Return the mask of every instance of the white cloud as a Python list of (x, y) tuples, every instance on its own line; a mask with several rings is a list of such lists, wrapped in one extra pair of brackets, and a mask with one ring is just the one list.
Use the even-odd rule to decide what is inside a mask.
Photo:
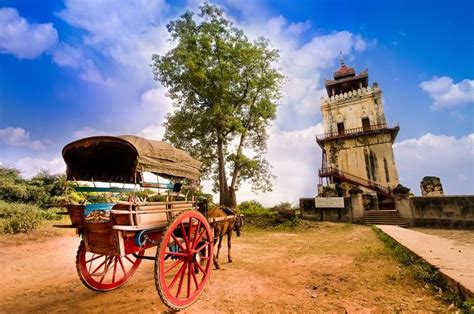
[(265, 205), (270, 206), (284, 201), (288, 201), (297, 205), (300, 197), (312, 197), (316, 195), (317, 181), (317, 170), (321, 163), (321, 151), (317, 145), (315, 139), (315, 135), (323, 132), (323, 125), (319, 123), (304, 130), (292, 131), (283, 131), (277, 127), (273, 127), (270, 131), (270, 135), (268, 145), (267, 159), (272, 166), (272, 172), (276, 176), (272, 192), (254, 194), (248, 184), (244, 184), (237, 193), (238, 202), (255, 199)]
[(413, 193), (420, 195), (420, 182), (424, 176), (436, 176), (440, 177), (445, 193), (450, 195), (463, 194), (474, 194), (474, 132), (468, 135), (457, 139), (451, 136), (435, 135), (429, 133), (417, 139), (407, 139), (394, 145), (394, 151), (400, 180), (401, 184), (412, 189)]
[(277, 124), (284, 129), (295, 129), (295, 119), (300, 127), (305, 128), (314, 124), (316, 118), (320, 111), (319, 106), (320, 97), (326, 95), (322, 79), (325, 73), (334, 71), (338, 66), (337, 61), (341, 52), (346, 56), (352, 57), (352, 53), (359, 53), (367, 49), (367, 43), (360, 35), (345, 31), (335, 32), (325, 35), (315, 36), (306, 42), (300, 43), (300, 36), (311, 27), (309, 22), (299, 23), (290, 23), (282, 16), (270, 18), (264, 21), (255, 18), (247, 21), (240, 21), (236, 23), (252, 40), (262, 36), (269, 39), (273, 47), (280, 51), (280, 61), (277, 65), (286, 77), (282, 92), (283, 97), (279, 112)]
[(34, 150), (41, 150), (45, 148), (45, 146), (43, 142), (36, 140), (30, 140), (30, 133), (25, 130), (26, 129), (20, 128), (8, 127), (4, 129), (0, 129), (0, 139), (6, 144), (11, 146), (22, 147), (26, 147), (30, 148)]
[(83, 53), (81, 49), (73, 47), (65, 43), (61, 43), (52, 53), (53, 60), (56, 64), (60, 66), (71, 67), (75, 68), (79, 67), (82, 61), (83, 57)]
[(160, 124), (152, 124), (137, 133), (137, 135), (148, 139), (155, 140), (162, 140), (165, 130), (165, 128)]
[(97, 130), (94, 128), (87, 126), (74, 131), (72, 135), (74, 139), (78, 139), (88, 137), (94, 136), (105, 135), (106, 133), (107, 132)]
[(66, 169), (65, 164), (62, 158), (56, 158), (51, 160), (36, 158), (27, 157), (19, 160), (16, 165), (16, 168), (20, 170), (23, 176), (27, 178), (30, 178), (36, 175), (39, 171), (44, 170), (51, 174), (55, 174), (65, 172)]
[[(158, 87), (148, 90), (142, 94), (140, 106), (147, 112), (151, 115), (157, 116), (157, 121), (163, 121), (166, 113), (170, 112), (172, 108), (172, 104), (171, 99), (166, 96), (166, 89), (160, 85)], [(137, 133), (137, 135), (148, 139), (157, 140), (162, 140), (165, 130), (165, 129), (161, 124), (161, 122), (157, 122), (159, 123), (149, 125)]]
[(0, 53), (6, 53), (15, 55), (18, 59), (32, 59), (37, 57), (54, 46), (58, 40), (58, 35), (56, 30), (51, 23), (40, 24), (30, 23), (24, 18), (19, 15), (18, 11), (14, 8), (0, 8)]
[(80, 78), (86, 81), (111, 86), (115, 83), (111, 78), (105, 78), (102, 74), (97, 67), (95, 63), (91, 58), (87, 58), (81, 48), (73, 47), (68, 44), (64, 43), (60, 43), (51, 53), (54, 62), (58, 65), (64, 67), (68, 67), (80, 70)]
[(424, 81), (418, 85), (426, 92), (429, 93), (434, 102), (431, 107), (432, 110), (438, 110), (447, 109), (471, 103), (474, 103), (474, 80), (465, 79), (458, 83), (453, 83), (453, 79), (444, 75), (443, 77), (435, 77), (428, 81)]
[(142, 94), (141, 99), (141, 107), (147, 111), (153, 112), (157, 112), (163, 114), (163, 115), (168, 112), (172, 110), (172, 104), (171, 99), (166, 96), (166, 89), (160, 85), (159, 87), (151, 89)]
[(113, 80), (110, 78), (104, 78), (103, 76), (95, 64), (91, 59), (86, 59), (81, 65), (80, 67), (82, 71), (81, 75), (80, 73), (80, 78), (86, 81), (87, 81), (100, 84), (104, 84), (110, 86), (114, 84)]
[(87, 34), (84, 39), (85, 44), (94, 48), (113, 59), (121, 64), (130, 66), (146, 71), (151, 77), (151, 72), (147, 65), (151, 62), (151, 54), (159, 52), (165, 52), (170, 45), (166, 40), (168, 35), (163, 18), (169, 7), (164, 0), (148, 0), (121, 2), (109, 0), (103, 1), (85, 0), (66, 0), (64, 9), (58, 15), (72, 26), (85, 30)]

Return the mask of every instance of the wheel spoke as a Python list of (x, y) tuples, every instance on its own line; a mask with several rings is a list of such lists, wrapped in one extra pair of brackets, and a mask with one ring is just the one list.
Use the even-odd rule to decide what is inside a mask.
[(113, 272), (112, 283), (116, 282), (115, 281), (115, 278), (117, 266), (117, 258), (119, 257), (115, 257), (114, 260), (114, 267)]
[(198, 248), (194, 250), (195, 249), (192, 249), (196, 252), (199, 252), (205, 248), (209, 243), (207, 240), (204, 244), (203, 244)]
[(127, 256), (128, 255), (123, 256), (131, 263), (134, 264), (134, 261)]
[(171, 265), (168, 269), (164, 271), (165, 275), (167, 273), (177, 266), (180, 263), (184, 261), (182, 259), (178, 259), (176, 262)]
[(198, 233), (201, 226), (201, 223), (198, 219), (198, 223), (194, 233), (193, 238), (192, 249), (194, 249), (194, 248), (198, 242), (200, 240), (198, 239), (197, 241), (197, 237), (196, 237)]
[(174, 284), (178, 278), (184, 270), (184, 269), (186, 265), (184, 262), (183, 264), (177, 273), (168, 287), (169, 290), (171, 290)]
[(94, 271), (90, 272), (91, 274), (92, 275), (96, 273), (99, 268), (100, 268), (107, 262), (108, 258), (107, 256), (105, 259)]
[[(183, 272), (181, 273), (180, 280), (178, 286), (177, 292), (176, 294), (176, 298), (179, 298), (179, 295), (181, 292), (183, 281), (185, 275), (186, 269), (186, 268), (185, 266)], [(184, 267), (186, 264), (183, 264)]]
[(171, 234), (171, 236), (174, 240), (177, 245), (178, 245), (182, 252), (186, 252), (187, 251), (182, 245), (178, 239), (173, 235), (175, 234)]
[(205, 276), (206, 272), (205, 270), (204, 270), (200, 264), (201, 263), (197, 263), (196, 261), (196, 264), (200, 270)]
[(185, 229), (183, 223), (184, 222), (180, 222), (180, 227), (186, 246), (186, 247), (189, 251), (191, 248), (188, 237), (185, 231)]
[(191, 237), (192, 223), (192, 221), (193, 217), (189, 217), (189, 221), (188, 232), (189, 237)]
[(113, 256), (106, 258), (107, 262), (105, 265), (104, 270), (104, 271), (99, 282), (100, 283), (102, 283), (107, 273), (108, 273), (110, 261), (112, 260)]
[(86, 264), (95, 260), (103, 256), (104, 255), (98, 255), (97, 257), (93, 257), (96, 255), (94, 253), (92, 257), (92, 258), (86, 261)]
[(183, 257), (189, 256), (187, 255), (189, 254), (178, 252), (165, 252), (165, 254), (174, 256)]
[(93, 264), (93, 260), (95, 260), (99, 258), (105, 256), (103, 255), (98, 255), (96, 258), (95, 255), (97, 254), (93, 253), (92, 256), (93, 257), (89, 260), (90, 261), (85, 263), (90, 265), (88, 267), (88, 272), (91, 273), (91, 269)]
[[(196, 289), (197, 290), (199, 285), (198, 284), (196, 276), (195, 271), (192, 271), (192, 275), (194, 283), (195, 283)], [(194, 262), (193, 264), (197, 263), (198, 262)], [(193, 267), (194, 269), (194, 264)]]
[(124, 274), (125, 277), (127, 273), (124, 267), (121, 257), (118, 257), (119, 262), (121, 266), (122, 270)]
[(195, 271), (193, 270), (195, 269), (191, 269), (192, 263), (188, 263), (188, 268), (187, 285), (187, 297), (188, 299), (190, 295), (191, 285), (191, 272)]

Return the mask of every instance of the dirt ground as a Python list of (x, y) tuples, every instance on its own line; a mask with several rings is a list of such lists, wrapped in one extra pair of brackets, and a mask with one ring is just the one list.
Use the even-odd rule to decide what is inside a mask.
[[(226, 263), (226, 249), (221, 254), (221, 270), (213, 271), (210, 282), (197, 302), (185, 311), (189, 313), (216, 312), (378, 312), (448, 311), (448, 305), (442, 303), (431, 290), (412, 280), (389, 254), (370, 228), (363, 226), (327, 223), (307, 223), (295, 231), (277, 230), (245, 229), (241, 238), (233, 238), (233, 263)], [(144, 261), (132, 279), (119, 289), (105, 293), (92, 292), (83, 286), (77, 276), (74, 263), (76, 251), (80, 241), (71, 231), (60, 236), (53, 235), (26, 244), (6, 245), (4, 241), (0, 241), (0, 312), (12, 313), (25, 312), (141, 312), (146, 313), (166, 311), (155, 290), (153, 275), (153, 261)], [(154, 255), (154, 250), (148, 250), (146, 255)]]

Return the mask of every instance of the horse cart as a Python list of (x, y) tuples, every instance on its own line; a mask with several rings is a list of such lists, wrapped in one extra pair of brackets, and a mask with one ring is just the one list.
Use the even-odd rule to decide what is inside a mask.
[[(136, 136), (98, 136), (78, 140), (65, 146), (62, 153), (67, 166), (67, 179), (78, 192), (88, 195), (91, 200), (103, 197), (100, 202), (68, 203), (66, 207), (72, 223), (64, 227), (75, 228), (77, 233), (82, 239), (79, 245), (76, 258), (76, 267), (80, 279), (85, 286), (96, 291), (109, 291), (121, 286), (131, 278), (143, 260), (154, 260), (154, 276), (156, 289), (163, 303), (174, 310), (181, 310), (192, 304), (203, 291), (209, 279), (212, 265), (213, 249), (213, 232), (205, 212), (198, 210), (196, 197), (179, 193), (188, 184), (195, 184), (199, 180), (201, 163), (182, 150), (177, 149), (164, 142), (147, 140)], [(153, 201), (141, 199), (138, 195), (143, 189), (160, 191), (160, 199)], [(149, 172), (166, 179), (167, 183), (145, 182), (145, 174)], [(156, 256), (145, 256), (145, 250), (157, 246)], [(82, 181), (89, 181), (87, 185)], [(211, 223), (216, 221), (210, 218)]]

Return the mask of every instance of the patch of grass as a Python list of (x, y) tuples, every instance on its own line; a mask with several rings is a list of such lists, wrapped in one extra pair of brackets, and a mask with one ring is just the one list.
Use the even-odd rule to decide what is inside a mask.
[(366, 245), (363, 250), (355, 259), (356, 262), (368, 262), (369, 260), (380, 259), (385, 259), (387, 256), (387, 252), (385, 248), (375, 247), (369, 246), (371, 245)]
[(432, 288), (436, 293), (440, 293), (442, 298), (446, 303), (454, 305), (464, 312), (469, 313), (474, 310), (474, 300), (465, 298), (460, 292), (452, 289), (448, 286), (446, 281), (437, 269), (419, 257), (412, 253), (377, 227), (373, 226), (372, 228), (375, 232), (380, 240), (384, 243), (391, 253), (403, 266), (409, 275), (416, 280), (426, 284)]
[(65, 211), (64, 209), (55, 207), (51, 207), (53, 208), (44, 209), (40, 210), (40, 215), (42, 219), (46, 220), (50, 220), (55, 221), (62, 220), (63, 216), (58, 213), (60, 213)]
[(274, 212), (269, 211), (262, 214), (245, 214), (245, 223), (244, 227), (250, 226), (251, 228), (268, 229), (279, 231), (290, 231), (303, 230), (305, 227), (308, 228), (312, 225), (315, 225), (308, 222), (297, 217), (284, 221), (277, 219), (278, 214)]

